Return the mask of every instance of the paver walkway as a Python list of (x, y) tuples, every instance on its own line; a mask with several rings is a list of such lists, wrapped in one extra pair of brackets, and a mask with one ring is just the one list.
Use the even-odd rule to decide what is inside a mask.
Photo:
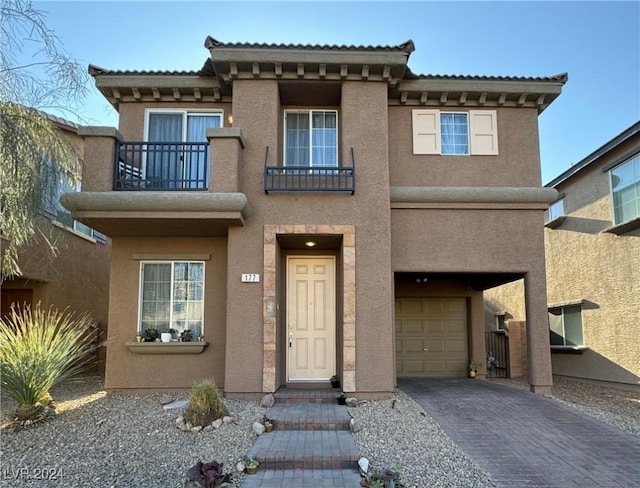
[(485, 381), (466, 379), (401, 379), (397, 385), (421, 405), (460, 448), (489, 475), (498, 487), (604, 487), (629, 488), (640, 487), (640, 439), (562, 404), (552, 399), (514, 388)]
[(349, 429), (350, 416), (346, 407), (337, 405), (335, 392), (330, 389), (292, 389), (282, 388), (273, 395), (276, 402), (267, 412), (267, 417), (272, 421), (274, 428), (273, 432), (261, 434), (248, 454), (260, 461), (260, 467), (257, 474), (246, 476), (241, 488), (356, 488), (360, 486), (360, 476), (357, 467), (359, 452)]

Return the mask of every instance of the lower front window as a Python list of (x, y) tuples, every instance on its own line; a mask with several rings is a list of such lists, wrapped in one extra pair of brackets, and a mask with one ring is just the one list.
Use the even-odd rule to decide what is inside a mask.
[(187, 330), (195, 337), (203, 335), (204, 315), (204, 262), (172, 261), (141, 262), (140, 283), (140, 298), (138, 332), (143, 333), (149, 329), (153, 329), (159, 334), (163, 332), (173, 332), (179, 334)]

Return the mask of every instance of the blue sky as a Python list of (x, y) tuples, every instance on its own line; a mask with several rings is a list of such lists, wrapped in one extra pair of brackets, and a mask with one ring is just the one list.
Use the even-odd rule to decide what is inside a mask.
[[(47, 24), (60, 38), (71, 55), (87, 65), (91, 63), (108, 69), (151, 69), (188, 70), (199, 69), (208, 55), (203, 43), (208, 34), (222, 41), (348, 44), (397, 44), (411, 38), (417, 46), (408, 63), (415, 73), (537, 76), (548, 76), (567, 71), (570, 78), (562, 94), (539, 118), (543, 184), (547, 182), (640, 119), (640, 2), (554, 2), (550, 1), (394, 2), (144, 2), (42, 1), (33, 3), (46, 13)], [(93, 88), (82, 109), (83, 123), (117, 126), (117, 114)]]

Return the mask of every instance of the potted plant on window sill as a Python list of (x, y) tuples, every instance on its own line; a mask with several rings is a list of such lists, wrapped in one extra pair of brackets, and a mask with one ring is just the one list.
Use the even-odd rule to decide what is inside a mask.
[(173, 335), (174, 329), (165, 329), (161, 334), (161, 342), (166, 343), (171, 342)]
[(154, 342), (158, 338), (158, 334), (156, 329), (154, 328), (148, 328), (144, 330), (144, 332), (143, 336), (144, 342)]
[(184, 329), (180, 334), (180, 341), (183, 342), (191, 342), (192, 340), (192, 334), (190, 329)]

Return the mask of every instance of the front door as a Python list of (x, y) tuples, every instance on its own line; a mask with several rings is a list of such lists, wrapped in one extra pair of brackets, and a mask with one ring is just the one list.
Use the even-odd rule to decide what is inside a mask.
[(289, 257), (287, 261), (287, 351), (288, 381), (307, 381), (328, 380), (335, 372), (335, 258), (311, 256), (309, 257)]

